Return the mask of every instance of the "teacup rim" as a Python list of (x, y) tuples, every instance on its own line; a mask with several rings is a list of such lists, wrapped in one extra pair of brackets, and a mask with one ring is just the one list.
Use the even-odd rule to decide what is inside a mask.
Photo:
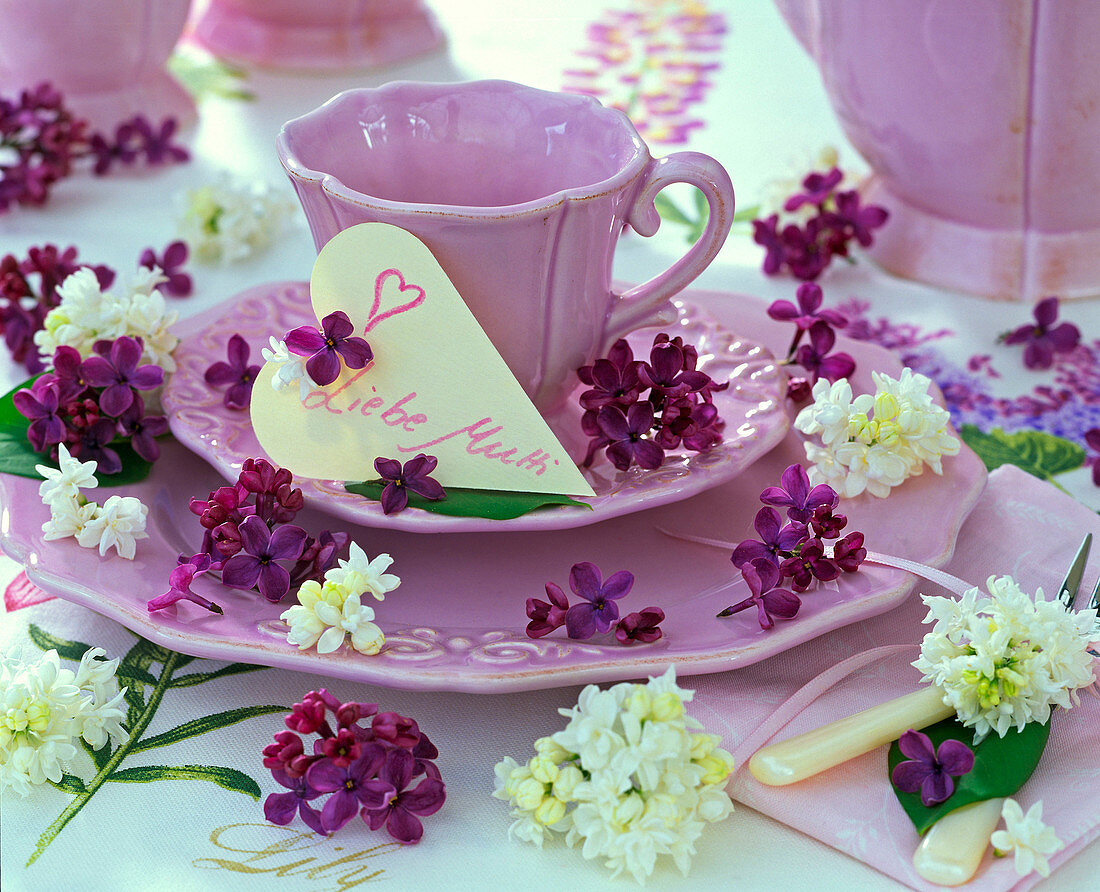
[[(319, 106), (284, 123), (276, 138), (276, 149), (280, 162), (288, 176), (295, 180), (319, 184), (322, 190), (337, 199), (361, 206), (385, 211), (389, 214), (432, 215), (445, 214), (452, 217), (476, 219), (493, 219), (544, 212), (570, 200), (594, 199), (619, 190), (642, 173), (653, 159), (648, 147), (627, 115), (621, 111), (604, 105), (593, 96), (541, 89), (503, 79), (474, 79), (454, 82), (391, 81), (376, 87), (356, 87), (341, 91)], [(587, 106), (622, 125), (634, 147), (634, 155), (611, 176), (591, 184), (566, 188), (528, 201), (506, 205), (483, 206), (401, 201), (382, 198), (349, 187), (336, 175), (315, 169), (300, 161), (289, 144), (293, 130), (323, 119), (354, 96), (412, 89), (426, 91), (436, 90), (463, 91), (487, 86), (499, 86), (575, 100), (578, 106)]]

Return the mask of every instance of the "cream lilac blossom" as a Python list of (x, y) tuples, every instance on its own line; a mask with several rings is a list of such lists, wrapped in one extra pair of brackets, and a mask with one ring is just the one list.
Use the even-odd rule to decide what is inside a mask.
[(794, 426), (805, 435), (819, 437), (820, 444), (808, 441), (803, 444), (807, 458), (812, 465), (811, 478), (814, 483), (827, 483), (843, 497), (852, 498), (865, 491), (877, 497), (887, 497), (891, 489), (928, 467), (936, 474), (942, 474), (942, 457), (956, 455), (961, 447), (958, 439), (948, 430), (949, 413), (934, 402), (929, 392), (930, 380), (906, 367), (898, 379), (872, 372), (876, 393), (854, 396), (846, 378), (831, 384), (821, 379), (813, 387), (813, 403), (800, 411)]
[(996, 854), (1003, 856), (1010, 851), (1014, 853), (1014, 866), (1019, 876), (1026, 876), (1034, 870), (1046, 878), (1051, 874), (1048, 857), (1064, 848), (1065, 844), (1058, 839), (1053, 829), (1042, 822), (1042, 801), (1037, 802), (1025, 813), (1013, 798), (1005, 799), (1002, 809), (1002, 816), (1005, 822), (1005, 829), (994, 831), (990, 840)]
[(1021, 731), (1029, 721), (1047, 722), (1053, 705), (1069, 708), (1077, 704), (1076, 690), (1094, 681), (1094, 660), (1088, 649), (1093, 618), (1086, 612), (1066, 611), (1059, 599), (1048, 600), (1040, 588), (1032, 600), (1011, 577), (990, 577), (987, 582), (988, 597), (981, 597), (976, 588), (967, 591), (961, 601), (937, 596), (921, 596), (930, 610), (924, 622), (934, 624), (922, 642), (920, 657), (913, 664), (927, 680), (941, 689), (944, 703), (955, 709), (962, 724), (975, 730), (975, 743), (993, 731), (1002, 737), (1014, 726)]
[(120, 691), (115, 676), (119, 660), (104, 661), (102, 648), (92, 648), (84, 654), (77, 672), (62, 667), (56, 650), (48, 651), (35, 662), (27, 662), (15, 657), (0, 659), (0, 791), (10, 787), (23, 796), (30, 792), (30, 785), (60, 781), (78, 755), (77, 741), (80, 737), (97, 750), (109, 741), (118, 744), (129, 737), (121, 724), (124, 691)]
[(270, 247), (293, 212), (294, 206), (267, 183), (224, 176), (214, 182), (195, 189), (187, 190), (180, 199), (179, 236), (188, 243), (196, 259), (201, 262), (226, 264), (239, 261)]
[(339, 566), (326, 571), (323, 584), (313, 580), (303, 583), (297, 594), (298, 604), (284, 611), (281, 617), (289, 626), (287, 640), (303, 651), (315, 646), (319, 653), (333, 653), (349, 640), (353, 649), (365, 655), (376, 655), (384, 645), (385, 635), (374, 622), (375, 616), (373, 608), (362, 604), (361, 598), (368, 594), (380, 601), (401, 583), (398, 576), (384, 572), (393, 561), (387, 553), (370, 560), (356, 543), (352, 543), (349, 560), (339, 560)]
[(169, 330), (179, 315), (167, 310), (166, 303), (156, 286), (167, 280), (160, 272), (139, 267), (130, 281), (117, 284), (103, 292), (92, 268), (82, 268), (68, 276), (56, 291), (62, 302), (45, 316), (43, 329), (35, 333), (34, 341), (44, 362), (51, 363), (57, 347), (64, 345), (74, 347), (84, 359), (91, 357), (93, 344), (101, 340), (114, 340), (126, 336), (142, 339), (143, 351), (141, 357), (143, 363), (161, 366), (166, 373), (176, 370), (171, 354), (179, 340)]
[(513, 821), (508, 834), (540, 846), (551, 833), (564, 833), (569, 846), (580, 844), (585, 859), (601, 859), (614, 875), (627, 871), (643, 884), (661, 855), (669, 855), (686, 876), (704, 824), (723, 820), (733, 809), (723, 788), (733, 768), (731, 755), (718, 747), (719, 737), (704, 733), (700, 724), (686, 715), (685, 706), (694, 693), (677, 687), (673, 667), (662, 676), (643, 684), (623, 683), (602, 691), (592, 684), (584, 689), (575, 708), (559, 710), (569, 721), (564, 730), (535, 742), (535, 756), (522, 765), (508, 757), (497, 764), (494, 796), (511, 804)]
[(265, 362), (270, 363), (274, 366), (274, 373), (271, 380), (272, 388), (277, 392), (297, 384), (299, 391), (299, 399), (305, 401), (313, 386), (306, 370), (304, 358), (290, 353), (285, 341), (269, 336), (270, 347), (261, 348), (261, 355)]
[(146, 528), (148, 508), (136, 497), (110, 496), (102, 506), (85, 498), (80, 490), (98, 487), (98, 482), (94, 476), (97, 466), (96, 461), (82, 462), (70, 455), (65, 445), (58, 446), (59, 469), (54, 469), (44, 465), (36, 465), (36, 470), (46, 478), (40, 486), (39, 494), (50, 509), (50, 519), (41, 526), (47, 540), (75, 537), (80, 546), (98, 549), (102, 557), (113, 547), (121, 558), (132, 560), (136, 554), (136, 542), (147, 537)]

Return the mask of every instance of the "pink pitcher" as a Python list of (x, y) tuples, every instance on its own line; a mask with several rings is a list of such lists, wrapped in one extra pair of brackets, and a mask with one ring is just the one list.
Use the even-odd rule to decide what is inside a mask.
[(1091, 46), (1100, 30), (1100, 4), (1087, 0), (775, 0), (783, 16), (820, 67), (823, 83), (847, 137), (873, 168), (865, 198), (890, 209), (891, 221), (877, 233), (871, 256), (890, 272), (936, 285), (1003, 299), (1033, 302), (1051, 293), (1068, 298), (1100, 295), (1100, 69), (1100, 56)]
[(59, 89), (75, 112), (89, 121), (94, 129), (111, 131), (121, 121), (141, 113), (154, 122), (172, 116), (184, 127), (195, 121), (195, 107), (190, 97), (165, 69), (165, 64), (182, 33), (191, 0), (9, 0), (0, 0), (0, 93), (12, 94), (47, 80)]

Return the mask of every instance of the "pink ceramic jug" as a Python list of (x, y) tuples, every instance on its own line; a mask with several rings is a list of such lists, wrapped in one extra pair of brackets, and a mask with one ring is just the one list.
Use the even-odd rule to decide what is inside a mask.
[(119, 122), (140, 113), (154, 121), (173, 116), (184, 127), (195, 121), (195, 107), (190, 97), (165, 69), (165, 64), (181, 34), (191, 5), (189, 0), (0, 0), (0, 93), (11, 94), (44, 81), (51, 81), (64, 95), (75, 112), (89, 121), (94, 129), (112, 131)]
[(1095, 35), (1100, 32), (1100, 2), (1085, 0), (775, 0), (782, 14), (819, 66), (824, 85), (846, 135), (873, 168), (865, 198), (888, 208), (892, 218), (877, 234), (871, 256), (890, 272), (942, 286), (1003, 299), (1034, 301), (1052, 293), (1068, 298), (1100, 295), (1100, 53), (1095, 50)]
[(335, 70), (385, 66), (441, 47), (444, 37), (433, 15), (420, 0), (216, 0), (212, 0), (195, 25), (195, 38), (215, 54), (237, 61), (271, 67), (304, 70)]

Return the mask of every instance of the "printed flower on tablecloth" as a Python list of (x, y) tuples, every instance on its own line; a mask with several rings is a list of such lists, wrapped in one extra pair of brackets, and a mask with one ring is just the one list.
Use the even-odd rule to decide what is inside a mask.
[(509, 803), (514, 820), (508, 834), (540, 846), (554, 834), (564, 834), (567, 845), (581, 844), (585, 859), (601, 859), (615, 876), (627, 870), (642, 884), (653, 871), (659, 855), (670, 855), (683, 874), (687, 875), (695, 843), (707, 823), (723, 820), (733, 809), (723, 788), (733, 768), (731, 755), (718, 747), (719, 737), (704, 733), (700, 724), (686, 715), (685, 706), (694, 693), (676, 686), (673, 667), (645, 684), (622, 683), (603, 691), (593, 684), (584, 688), (575, 707), (558, 711), (569, 720), (565, 729), (535, 742), (535, 755), (521, 766), (508, 756), (496, 765), (495, 797)]

